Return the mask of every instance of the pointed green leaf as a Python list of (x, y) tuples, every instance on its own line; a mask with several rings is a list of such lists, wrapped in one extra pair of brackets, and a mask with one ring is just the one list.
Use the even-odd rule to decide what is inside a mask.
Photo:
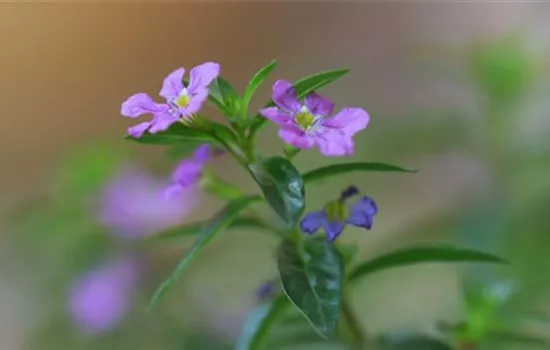
[(139, 143), (159, 145), (173, 145), (189, 141), (208, 142), (217, 142), (211, 135), (191, 128), (179, 123), (173, 123), (167, 130), (153, 134), (147, 132), (139, 138), (136, 138), (129, 135), (125, 135), (125, 139), (135, 141)]
[(353, 163), (346, 163), (330, 165), (306, 172), (303, 176), (304, 182), (308, 183), (325, 179), (325, 178), (337, 176), (341, 174), (352, 172), (398, 172), (413, 173), (417, 172), (416, 170), (404, 168), (399, 166), (389, 164), (372, 162), (357, 162)]
[(201, 227), (197, 240), (188, 253), (183, 258), (177, 266), (169, 278), (165, 280), (155, 293), (150, 302), (150, 308), (154, 307), (162, 298), (166, 292), (177, 280), (189, 265), (209, 242), (222, 231), (230, 225), (248, 206), (254, 202), (258, 201), (262, 198), (255, 195), (241, 198), (230, 202), (208, 222)]
[(259, 87), (265, 80), (269, 74), (273, 71), (276, 66), (276, 60), (272, 60), (272, 61), (258, 71), (253, 77), (250, 81), (247, 87), (243, 96), (242, 103), (242, 112), (246, 118), (247, 109), (252, 98), (256, 91)]
[(305, 205), (305, 193), (302, 179), (298, 170), (287, 159), (280, 157), (271, 157), (258, 164), (252, 165), (250, 169), (256, 181), (259, 185), (267, 201), (277, 214), (287, 223), (291, 225), (295, 224), (300, 218), (303, 212)]
[[(294, 83), (298, 98), (301, 99), (311, 92), (316, 91), (325, 86), (331, 83), (349, 72), (349, 69), (338, 69), (318, 73), (308, 77), (299, 80)], [(258, 114), (252, 123), (250, 129), (251, 135), (254, 135), (263, 125), (268, 120)], [(273, 101), (270, 101), (265, 107), (270, 107), (275, 105)]]
[[(156, 240), (172, 239), (191, 236), (198, 234), (200, 230), (207, 222), (198, 222), (196, 223), (192, 223), (182, 227), (177, 227), (166, 230), (158, 234), (151, 237), (151, 239)], [(227, 227), (228, 229), (241, 228), (254, 228), (265, 229), (265, 224), (259, 219), (252, 217), (240, 217), (231, 222), (231, 224)]]
[(237, 339), (235, 349), (238, 350), (260, 350), (265, 344), (270, 330), (277, 320), (283, 313), (289, 304), (286, 296), (282, 295), (260, 305), (250, 312), (246, 320)]
[(219, 77), (210, 85), (210, 91), (211, 97), (210, 101), (217, 105), (228, 117), (235, 117), (239, 113), (241, 101), (239, 96), (235, 90), (229, 82), (221, 77)]
[(505, 264), (509, 262), (497, 256), (487, 253), (479, 251), (459, 248), (451, 246), (434, 246), (432, 247), (418, 247), (405, 249), (391, 252), (363, 263), (355, 268), (348, 277), (348, 280), (353, 281), (376, 272), (397, 267), (402, 267), (422, 263), (468, 262), (485, 263), (496, 263)]
[(345, 266), (344, 259), (335, 246), (322, 239), (309, 239), (298, 245), (288, 241), (282, 243), (278, 250), (277, 262), (284, 292), (298, 309), (303, 313), (310, 323), (322, 336), (327, 337), (336, 329), (341, 308), (343, 282), (345, 274)]

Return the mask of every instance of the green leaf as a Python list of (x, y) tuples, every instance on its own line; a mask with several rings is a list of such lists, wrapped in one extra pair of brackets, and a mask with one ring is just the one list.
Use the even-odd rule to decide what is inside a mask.
[(204, 141), (198, 140), (193, 140), (189, 140), (183, 141), (177, 144), (170, 146), (166, 152), (167, 157), (171, 159), (176, 159), (176, 160), (185, 158), (191, 156), (197, 147), (198, 147), (204, 143)]
[(217, 142), (212, 136), (207, 133), (190, 128), (180, 123), (173, 123), (167, 130), (153, 134), (146, 132), (139, 138), (135, 138), (129, 135), (125, 135), (125, 139), (135, 141), (139, 143), (159, 145), (174, 145), (189, 141), (208, 142)]
[(303, 313), (315, 330), (325, 337), (329, 336), (336, 329), (341, 308), (343, 282), (345, 274), (345, 265), (343, 257), (334, 246), (323, 239), (309, 239), (297, 245), (288, 241), (282, 243), (278, 250), (277, 262), (284, 292), (299, 310)]
[(272, 61), (258, 71), (253, 77), (250, 81), (246, 89), (242, 100), (241, 111), (244, 117), (246, 117), (246, 115), (250, 101), (258, 88), (265, 80), (269, 74), (273, 71), (276, 66), (276, 60), (272, 60)]
[(162, 298), (166, 292), (178, 279), (189, 265), (209, 242), (222, 231), (234, 222), (241, 212), (254, 202), (261, 200), (261, 197), (254, 195), (240, 198), (229, 203), (209, 221), (201, 227), (197, 240), (187, 254), (182, 259), (169, 278), (165, 280), (155, 293), (150, 302), (149, 309), (153, 308)]
[(277, 320), (282, 314), (289, 304), (286, 296), (282, 295), (278, 297), (260, 305), (250, 312), (246, 320), (237, 339), (235, 349), (238, 350), (258, 350), (265, 344), (270, 330)]
[(422, 334), (400, 333), (394, 333), (379, 338), (376, 342), (375, 350), (452, 350), (452, 347), (441, 340), (435, 339)]
[(304, 210), (305, 204), (305, 194), (303, 182), (299, 172), (287, 159), (278, 156), (269, 158), (258, 164), (252, 165), (250, 169), (256, 181), (259, 185), (268, 202), (274, 210), (284, 221), (290, 225), (295, 224), (300, 218)]
[(495, 331), (488, 335), (487, 340), (493, 343), (497, 343), (509, 345), (514, 344), (529, 346), (546, 346), (550, 345), (550, 342), (546, 339), (533, 335), (525, 334), (509, 331)]
[(330, 165), (306, 172), (303, 176), (304, 182), (312, 182), (322, 180), (326, 178), (336, 176), (344, 173), (355, 172), (369, 172), (373, 171), (380, 172), (398, 172), (413, 173), (417, 172), (416, 170), (404, 168), (399, 166), (389, 164), (372, 162), (357, 162), (355, 163), (346, 163)]
[[(296, 90), (298, 98), (301, 99), (311, 92), (316, 91), (334, 81), (349, 72), (349, 69), (338, 69), (318, 73), (295, 82), (294, 86)], [(268, 120), (258, 114), (251, 125), (250, 132), (253, 136), (263, 125)], [(264, 107), (270, 107), (275, 105), (273, 101), (271, 101)]]
[(239, 113), (241, 101), (239, 96), (235, 90), (230, 83), (221, 77), (219, 77), (210, 85), (210, 92), (212, 97), (210, 101), (215, 104), (229, 117), (235, 117)]
[(407, 266), (422, 263), (466, 262), (489, 263), (496, 263), (505, 264), (509, 262), (497, 256), (487, 253), (474, 250), (458, 248), (451, 246), (434, 246), (432, 247), (418, 247), (405, 249), (391, 252), (371, 260), (364, 262), (353, 270), (348, 277), (348, 281), (353, 281), (370, 274), (391, 268)]
[[(156, 240), (173, 239), (182, 237), (186, 237), (198, 234), (200, 230), (207, 222), (197, 222), (181, 227), (177, 227), (166, 230), (162, 232), (157, 235), (151, 236), (150, 239)], [(256, 228), (265, 229), (264, 223), (259, 219), (251, 217), (241, 217), (237, 218), (228, 225), (227, 229), (242, 228)]]

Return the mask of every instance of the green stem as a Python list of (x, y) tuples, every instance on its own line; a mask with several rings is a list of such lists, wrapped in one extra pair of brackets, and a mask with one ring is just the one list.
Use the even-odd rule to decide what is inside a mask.
[(342, 309), (343, 315), (347, 325), (349, 331), (352, 337), (351, 349), (358, 350), (362, 349), (368, 344), (368, 340), (366, 336), (363, 332), (361, 328), (360, 323), (352, 309), (349, 301), (344, 298), (342, 302)]

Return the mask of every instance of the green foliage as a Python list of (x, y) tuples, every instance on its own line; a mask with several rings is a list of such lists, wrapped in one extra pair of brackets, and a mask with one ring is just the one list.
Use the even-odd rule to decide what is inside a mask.
[(131, 140), (140, 143), (158, 145), (176, 145), (192, 141), (199, 141), (205, 143), (210, 143), (216, 141), (211, 134), (206, 132), (189, 127), (179, 123), (173, 123), (167, 130), (153, 134), (147, 132), (139, 138), (136, 138), (129, 135), (125, 135), (125, 139)]
[(245, 117), (247, 116), (248, 107), (251, 100), (256, 91), (259, 87), (265, 80), (268, 76), (276, 67), (276, 60), (272, 60), (272, 61), (258, 71), (253, 77), (250, 81), (247, 87), (243, 96), (241, 110), (242, 115)]
[(210, 86), (210, 91), (211, 101), (219, 108), (230, 118), (235, 119), (239, 112), (241, 107), (241, 100), (239, 96), (235, 90), (229, 82), (219, 76)]
[(377, 342), (374, 350), (454, 350), (451, 346), (441, 340), (430, 337), (425, 335), (412, 333), (394, 333), (396, 334), (391, 334), (380, 337)]
[(417, 172), (416, 170), (404, 168), (399, 166), (383, 163), (363, 162), (357, 163), (347, 163), (331, 165), (312, 170), (302, 175), (304, 182), (308, 183), (322, 180), (326, 178), (332, 177), (351, 172), (396, 172), (413, 173)]
[(332, 334), (336, 329), (340, 312), (345, 272), (345, 265), (343, 256), (339, 253), (335, 246), (322, 239), (309, 239), (298, 245), (289, 241), (284, 241), (278, 249), (277, 262), (284, 292), (293, 303), (304, 315), (315, 329), (322, 335), (326, 337)]

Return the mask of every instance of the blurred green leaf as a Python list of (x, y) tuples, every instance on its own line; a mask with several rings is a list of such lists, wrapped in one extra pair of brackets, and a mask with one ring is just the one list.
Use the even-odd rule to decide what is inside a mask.
[(289, 160), (278, 156), (266, 159), (259, 164), (252, 165), (250, 169), (256, 181), (259, 185), (267, 201), (274, 210), (287, 224), (292, 225), (296, 223), (300, 218), (303, 212), (305, 205), (305, 192), (302, 179), (299, 172)]
[(256, 91), (259, 87), (265, 80), (270, 73), (275, 69), (276, 65), (276, 60), (272, 60), (272, 61), (258, 71), (253, 77), (250, 81), (247, 87), (243, 96), (241, 108), (242, 109), (242, 113), (246, 116), (249, 104), (252, 98)]
[(344, 259), (335, 246), (322, 239), (309, 239), (297, 245), (288, 241), (282, 243), (278, 250), (277, 262), (284, 292), (294, 304), (304, 315), (315, 329), (324, 337), (328, 336), (336, 329), (341, 308), (343, 282), (345, 275), (345, 266)]
[(394, 334), (386, 335), (378, 339), (376, 343), (375, 350), (454, 350), (451, 346), (441, 340), (435, 339), (425, 335), (410, 333), (396, 333)]
[[(157, 235), (150, 237), (154, 240), (159, 240), (172, 239), (197, 235), (201, 229), (208, 222), (197, 222), (181, 227), (177, 227), (166, 230), (162, 232)], [(259, 219), (252, 217), (238, 217), (228, 225), (227, 229), (242, 228), (253, 228), (266, 229), (265, 224)]]
[(260, 305), (251, 311), (245, 322), (237, 339), (235, 349), (238, 350), (259, 350), (266, 343), (268, 334), (273, 325), (289, 304), (286, 296), (282, 295)]
[(221, 77), (219, 77), (210, 85), (210, 92), (212, 97), (211, 101), (215, 104), (229, 117), (234, 117), (238, 114), (241, 107), (241, 100), (239, 96), (235, 90), (229, 82)]
[(196, 130), (179, 123), (173, 123), (167, 130), (153, 134), (147, 132), (139, 138), (135, 138), (129, 135), (125, 135), (125, 139), (131, 140), (139, 143), (159, 145), (173, 145), (190, 141), (211, 142), (217, 142), (212, 136), (207, 133)]
[(251, 204), (262, 199), (260, 196), (253, 195), (241, 198), (230, 202), (207, 223), (201, 227), (197, 240), (188, 253), (183, 258), (177, 266), (169, 278), (162, 283), (151, 299), (149, 309), (153, 308), (163, 297), (168, 289), (174, 284), (188, 266), (211, 240), (231, 224), (240, 214), (244, 210)]
[(204, 141), (197, 139), (188, 139), (190, 140), (182, 141), (172, 146), (167, 149), (166, 154), (168, 158), (177, 160), (189, 157), (192, 155), (196, 148), (203, 144)]
[[(301, 99), (311, 92), (315, 91), (331, 83), (349, 72), (349, 69), (338, 69), (318, 73), (308, 77), (299, 80), (294, 83), (298, 98)], [(250, 130), (250, 134), (253, 135), (264, 125), (267, 119), (258, 114), (251, 124)], [(273, 101), (271, 101), (264, 107), (270, 107), (275, 105)]]
[(357, 162), (355, 163), (347, 163), (330, 165), (309, 171), (302, 175), (304, 182), (312, 182), (346, 173), (359, 171), (368, 172), (374, 171), (377, 172), (395, 172), (416, 173), (416, 170), (404, 168), (399, 166), (384, 163), (366, 162)]
[(547, 348), (550, 344), (548, 340), (538, 336), (515, 332), (509, 331), (494, 331), (489, 334), (486, 340), (494, 344), (496, 343), (509, 345), (514, 344), (525, 346), (534, 347), (543, 347)]
[(391, 252), (363, 263), (356, 267), (348, 276), (348, 280), (353, 281), (371, 274), (391, 268), (408, 266), (413, 264), (426, 263), (460, 262), (493, 263), (507, 264), (507, 261), (497, 256), (487, 253), (474, 250), (458, 248), (451, 246), (434, 246), (432, 247), (418, 247), (405, 249)]

